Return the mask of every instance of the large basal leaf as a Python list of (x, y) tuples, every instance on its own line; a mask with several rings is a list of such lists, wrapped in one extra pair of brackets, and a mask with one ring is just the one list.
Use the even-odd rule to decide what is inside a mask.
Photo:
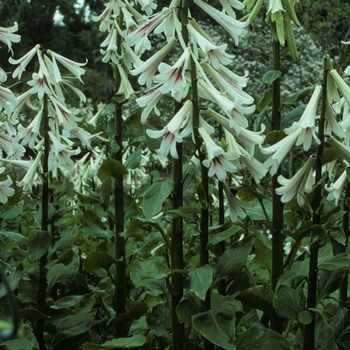
[(305, 296), (303, 292), (303, 287), (304, 283), (302, 283), (296, 288), (294, 288), (283, 285), (278, 288), (274, 295), (273, 304), (277, 314), (280, 317), (289, 320), (291, 319), (298, 320), (299, 313), (306, 310), (306, 300)]
[(58, 263), (49, 268), (47, 275), (48, 287), (50, 289), (57, 283), (61, 283), (65, 285), (73, 281), (79, 269), (79, 261), (77, 255), (70, 264), (66, 265), (62, 264), (63, 263)]
[(94, 319), (96, 312), (96, 310), (86, 311), (84, 310), (75, 315), (70, 315), (63, 318), (59, 319), (56, 326), (58, 334), (64, 337), (68, 338), (76, 336), (76, 335), (84, 333), (89, 330), (91, 324)]
[(189, 273), (190, 285), (190, 290), (202, 300), (205, 300), (205, 297), (208, 290), (211, 284), (213, 276), (213, 269), (210, 265), (205, 265), (194, 270)]
[(149, 219), (161, 211), (163, 203), (168, 197), (172, 191), (174, 186), (174, 181), (163, 181), (161, 182), (157, 182), (151, 185), (145, 192), (143, 196), (144, 201), (143, 204), (143, 209), (145, 216)]
[(236, 350), (291, 350), (292, 348), (291, 344), (282, 336), (276, 332), (272, 330), (266, 329), (262, 324), (257, 324), (252, 326), (247, 330), (238, 336), (235, 343), (236, 347)]
[(234, 243), (220, 258), (214, 270), (214, 284), (223, 279), (232, 279), (236, 275), (241, 272), (246, 263), (247, 259), (252, 247), (254, 236), (249, 236)]
[(237, 310), (237, 301), (227, 299), (226, 301), (217, 303), (213, 308), (208, 311), (197, 314), (192, 317), (192, 324), (195, 329), (212, 343), (224, 349), (235, 349), (234, 343), (235, 333), (235, 313)]
[(111, 265), (117, 261), (116, 259), (115, 259), (107, 253), (103, 252), (90, 252), (84, 261), (83, 266), (85, 271), (90, 272), (96, 269), (102, 268), (108, 271)]
[(262, 311), (271, 317), (276, 317), (275, 311), (273, 305), (273, 298), (274, 294), (271, 288), (265, 284), (261, 285), (254, 286), (239, 292), (235, 298), (245, 304), (251, 307)]
[(34, 261), (40, 259), (48, 250), (51, 246), (51, 238), (47, 232), (48, 231), (44, 231), (38, 230), (31, 233), (28, 239), (28, 253), (31, 260)]
[(120, 349), (137, 348), (142, 346), (145, 344), (146, 340), (145, 336), (141, 334), (134, 334), (132, 337), (115, 339), (111, 341), (108, 341), (101, 345), (99, 345), (91, 343), (84, 343), (81, 347), (82, 350), (105, 350)]

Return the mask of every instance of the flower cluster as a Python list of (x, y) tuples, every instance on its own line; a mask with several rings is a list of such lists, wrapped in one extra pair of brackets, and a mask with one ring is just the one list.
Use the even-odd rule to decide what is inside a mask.
[[(16, 130), (14, 124), (11, 119), (11, 115), (18, 104), (18, 100), (10, 89), (2, 85), (7, 81), (7, 73), (0, 67), (0, 111), (2, 112), (0, 122), (0, 157), (4, 157), (3, 151), (8, 159), (17, 159), (24, 155), (24, 148), (18, 144), (19, 139), (16, 135)], [(8, 203), (8, 197), (10, 197), (16, 192), (11, 186), (13, 182), (10, 176), (5, 173), (6, 168), (2, 165), (0, 168), (1, 179), (0, 184), (0, 203)], [(16, 21), (12, 27), (0, 27), (0, 40), (7, 45), (9, 51), (13, 54), (12, 47), (12, 43), (18, 43), (21, 39), (20, 35), (15, 34), (18, 30), (18, 25)]]
[[(13, 109), (10, 116), (11, 125), (14, 126), (15, 139), (16, 143), (11, 143), (3, 136), (0, 146), (7, 154), (7, 159), (18, 159), (24, 156), (27, 147), (37, 153), (34, 160), (21, 161), (21, 165), (12, 160), (12, 165), (23, 167), (27, 170), (26, 176), (16, 184), (26, 192), (31, 190), (33, 184), (41, 179), (36, 175), (41, 168), (44, 151), (48, 153), (48, 171), (52, 172), (53, 176), (59, 177), (57, 168), (65, 175), (70, 175), (74, 170), (75, 165), (71, 157), (81, 153), (80, 146), (73, 149), (74, 144), (69, 138), (73, 137), (79, 139), (81, 144), (90, 148), (92, 140), (99, 135), (92, 135), (77, 124), (82, 120), (79, 116), (79, 110), (74, 110), (66, 105), (64, 91), (68, 89), (78, 96), (81, 102), (86, 102), (85, 95), (71, 83), (72, 77), (82, 82), (81, 77), (85, 71), (82, 67), (87, 63), (78, 63), (60, 55), (52, 50), (43, 50), (39, 44), (32, 49), (20, 59), (9, 58), (10, 63), (16, 66), (12, 76), (20, 78), (31, 60), (36, 57), (38, 64), (38, 71), (32, 74), (32, 80), (28, 81), (29, 89), (18, 97), (18, 103)], [(28, 125), (23, 125), (21, 114), (26, 113), (24, 109), (26, 105), (35, 111), (35, 116)], [(69, 72), (69, 76), (61, 74), (62, 68)], [(38, 102), (32, 102), (36, 95)]]
[[(109, 48), (105, 51), (101, 51), (105, 60), (118, 64), (123, 58), (125, 67), (132, 68), (129, 73), (138, 77), (139, 85), (145, 85), (147, 89), (146, 93), (135, 100), (142, 109), (141, 124), (146, 125), (148, 118), (153, 111), (159, 116), (157, 105), (164, 95), (169, 95), (181, 105), (162, 130), (146, 129), (147, 135), (152, 138), (163, 138), (160, 147), (157, 151), (159, 156), (163, 158), (169, 155), (178, 159), (177, 145), (190, 136), (195, 143), (194, 117), (199, 118), (199, 135), (208, 158), (202, 161), (204, 166), (209, 168), (209, 176), (216, 176), (219, 181), (225, 181), (228, 173), (237, 186), (243, 182), (242, 174), (248, 168), (254, 180), (258, 183), (268, 170), (254, 157), (255, 146), (262, 144), (264, 127), (259, 131), (250, 131), (248, 118), (255, 110), (254, 99), (244, 91), (248, 81), (248, 72), (243, 76), (236, 75), (226, 66), (233, 62), (234, 56), (227, 51), (227, 44), (217, 44), (193, 18), (187, 23), (188, 43), (179, 19), (179, 0), (173, 0), (168, 8), (164, 8), (149, 18), (139, 15), (135, 9), (131, 10), (127, 2), (123, 3), (119, 2), (120, 9), (112, 9), (112, 2), (106, 3), (106, 12), (110, 18), (108, 24), (103, 24), (103, 31), (109, 31), (108, 37), (101, 45)], [(227, 31), (237, 45), (247, 32), (246, 28), (249, 23), (237, 20), (235, 10), (245, 8), (240, 1), (221, 2), (223, 8), (221, 12), (201, 0), (196, 0), (194, 4), (210, 16)], [(215, 106), (195, 117), (193, 103), (188, 97), (193, 71), (198, 79), (197, 88), (200, 101), (206, 101)], [(160, 50), (144, 61), (139, 57), (152, 47), (148, 37), (151, 33), (164, 35), (167, 42)], [(176, 48), (181, 51), (174, 63), (169, 64), (164, 61), (170, 51)], [(225, 132), (219, 144), (212, 123), (220, 124)], [(122, 31), (115, 17), (123, 11), (126, 30)], [(114, 29), (122, 41), (122, 52), (118, 53)], [(133, 16), (134, 20), (124, 14), (129, 11)], [(100, 16), (95, 20), (102, 20), (106, 16)], [(133, 52), (128, 50), (133, 46)]]

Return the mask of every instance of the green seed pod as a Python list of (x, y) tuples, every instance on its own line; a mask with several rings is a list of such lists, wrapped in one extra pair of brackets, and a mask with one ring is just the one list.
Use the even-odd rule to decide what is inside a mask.
[(264, 2), (264, 0), (258, 0), (253, 9), (249, 15), (248, 19), (249, 23), (252, 23), (256, 17), (259, 13)]
[(294, 33), (292, 26), (291, 20), (290, 20), (287, 15), (284, 22), (285, 24), (285, 30), (288, 47), (290, 54), (292, 58), (295, 63), (299, 63), (298, 55), (297, 50), (295, 38)]
[(300, 26), (301, 25), (297, 17), (294, 6), (291, 4), (290, 0), (284, 0), (283, 3), (284, 6), (288, 15), (294, 23), (298, 26)]

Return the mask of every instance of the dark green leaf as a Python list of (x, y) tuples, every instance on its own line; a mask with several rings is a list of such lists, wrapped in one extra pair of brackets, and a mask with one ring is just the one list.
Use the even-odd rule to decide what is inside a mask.
[(326, 164), (331, 162), (339, 158), (340, 155), (338, 151), (333, 147), (327, 147), (329, 148), (325, 148), (323, 152), (323, 158), (322, 156), (323, 162), (323, 164)]
[(280, 277), (278, 280), (276, 287), (276, 291), (282, 285), (290, 287), (295, 289), (296, 288), (306, 279), (306, 276), (303, 275), (295, 272), (296, 271), (290, 270), (289, 271), (285, 271)]
[(20, 350), (35, 349), (33, 342), (27, 339), (12, 339), (1, 343), (0, 344), (1, 345), (3, 349), (12, 350)]
[(82, 219), (85, 224), (90, 228), (93, 234), (96, 234), (102, 238), (103, 238), (107, 237), (107, 233), (103, 224), (100, 218), (95, 211), (90, 210), (86, 210), (83, 215)]
[(241, 272), (246, 263), (247, 259), (252, 247), (254, 236), (249, 236), (233, 244), (220, 258), (214, 270), (214, 285), (219, 281), (223, 279), (231, 279), (237, 274)]
[(294, 288), (282, 285), (275, 293), (273, 301), (273, 304), (277, 314), (279, 317), (284, 318), (288, 320), (292, 319), (297, 320), (300, 313), (306, 309), (306, 298), (303, 292), (304, 283), (302, 283), (296, 288)]
[(254, 122), (254, 131), (256, 131), (260, 130), (261, 126), (266, 115), (266, 108), (259, 112), (259, 113)]
[(242, 231), (242, 227), (234, 225), (230, 225), (227, 229), (221, 232), (222, 231), (209, 232), (210, 236), (208, 244), (213, 246), (219, 243), (220, 242), (230, 238), (234, 235), (241, 232)]
[(90, 311), (81, 311), (75, 315), (70, 315), (59, 319), (56, 326), (58, 334), (66, 338), (70, 338), (80, 334), (84, 333), (89, 330), (90, 327), (96, 313), (96, 310), (92, 310)]
[(48, 252), (48, 250), (51, 246), (51, 238), (48, 233), (47, 231), (35, 230), (37, 231), (32, 232), (28, 238), (28, 251), (30, 259), (33, 261), (40, 259), (44, 254)]
[(314, 90), (315, 86), (313, 85), (314, 86), (309, 86), (301, 90), (300, 90), (292, 95), (284, 101), (283, 100), (283, 104), (292, 104), (300, 100), (301, 100), (311, 93)]
[(214, 307), (208, 311), (197, 314), (192, 317), (192, 324), (195, 329), (212, 343), (225, 349), (233, 349), (234, 347), (233, 343), (235, 336), (235, 312), (238, 307), (234, 304), (238, 302), (232, 299), (231, 301), (227, 300), (224, 302), (219, 303)]
[(197, 268), (189, 273), (190, 285), (190, 290), (202, 300), (205, 300), (206, 294), (211, 284), (213, 276), (213, 269), (210, 265), (207, 265)]
[(337, 255), (346, 251), (346, 249), (345, 245), (339, 242), (335, 239), (332, 237), (330, 237), (330, 241), (332, 245), (333, 255)]
[(103, 252), (99, 252), (95, 251), (97, 252), (89, 252), (84, 262), (83, 266), (85, 271), (90, 272), (94, 271), (93, 270), (101, 268), (107, 271), (108, 271), (111, 265), (117, 261), (116, 259), (115, 259), (107, 253)]
[(320, 276), (318, 287), (318, 300), (320, 300), (325, 296), (326, 296), (337, 290), (340, 286), (344, 278), (345, 273), (345, 269), (343, 270), (325, 271), (321, 271)]
[(272, 263), (272, 246), (271, 242), (264, 234), (259, 232), (255, 241), (254, 244), (256, 251), (255, 259), (259, 264), (261, 267), (265, 268), (269, 271), (271, 271)]
[[(8, 275), (6, 273), (7, 280), (11, 291), (15, 290), (17, 288), (18, 284), (22, 278), (23, 276), (23, 268), (22, 264), (19, 264), (16, 270), (17, 271), (15, 271)], [(3, 282), (1, 282), (0, 287), (0, 298), (1, 298), (7, 294), (8, 294), (8, 291)]]
[(328, 259), (321, 262), (320, 262), (318, 266), (321, 270), (332, 271), (340, 269), (342, 270), (348, 268), (350, 265), (350, 254), (348, 253), (342, 253)]
[(188, 325), (192, 326), (192, 316), (198, 314), (201, 310), (200, 305), (200, 301), (192, 292), (188, 291), (187, 291), (180, 302), (176, 308), (176, 313), (180, 320), (185, 321)]
[(282, 73), (281, 71), (276, 70), (272, 70), (265, 73), (262, 79), (264, 83), (268, 84), (272, 84), (272, 82), (281, 77)]
[(259, 192), (258, 193), (254, 187), (252, 187), (244, 186), (238, 190), (237, 194), (240, 199), (245, 202), (249, 202), (252, 201), (257, 198), (262, 200), (263, 198), (263, 197)]
[(334, 340), (334, 336), (333, 331), (329, 324), (327, 322), (322, 314), (318, 313), (316, 313), (316, 320), (315, 341), (315, 349), (320, 350), (338, 350), (338, 348), (335, 343)]
[(81, 347), (82, 350), (99, 350), (126, 349), (135, 349), (141, 347), (145, 344), (146, 340), (145, 336), (141, 334), (135, 334), (131, 337), (114, 339), (110, 341), (108, 341), (101, 345), (99, 345), (91, 343), (84, 343)]
[(163, 181), (161, 182), (157, 182), (151, 185), (145, 192), (143, 196), (144, 201), (143, 206), (143, 210), (147, 219), (149, 219), (161, 211), (164, 202), (172, 192), (174, 185), (174, 181)]
[(278, 142), (283, 139), (286, 135), (283, 130), (276, 130), (268, 133), (265, 138), (263, 143), (262, 144), (263, 146), (268, 145), (272, 145)]
[(53, 309), (64, 309), (72, 307), (79, 303), (82, 299), (83, 299), (84, 295), (71, 295), (58, 299), (54, 304), (50, 306)]
[(110, 205), (112, 188), (112, 179), (109, 177), (107, 177), (103, 182), (101, 188), (101, 192), (104, 203), (103, 209), (104, 208), (106, 211), (106, 208)]
[[(186, 223), (191, 224), (197, 224), (197, 218), (196, 218), (197, 214), (199, 214), (200, 214), (201, 210), (200, 209), (195, 207), (196, 206), (193, 206), (189, 207), (181, 207), (178, 209), (169, 210), (168, 212), (173, 213), (173, 219), (180, 216)], [(189, 214), (193, 214), (191, 215), (187, 215)], [(195, 214), (196, 214), (196, 215), (192, 215)]]
[(116, 179), (123, 176), (128, 174), (128, 171), (124, 165), (117, 160), (114, 159), (110, 156), (108, 156), (106, 160), (103, 162), (98, 171), (98, 177), (102, 180), (106, 179), (108, 177), (112, 177)]
[(61, 236), (56, 242), (54, 246), (50, 251), (49, 256), (50, 256), (54, 253), (59, 251), (63, 252), (71, 248), (74, 243), (76, 235), (76, 227), (69, 227), (65, 230), (64, 230)]
[(304, 105), (300, 105), (285, 115), (283, 119), (282, 118), (281, 129), (283, 130), (288, 127), (292, 126), (293, 122), (295, 122), (299, 121), (300, 118), (304, 111), (306, 107), (306, 105), (302, 104)]
[(48, 288), (51, 289), (53, 285), (57, 283), (61, 283), (65, 285), (66, 285), (73, 281), (79, 269), (79, 261), (77, 255), (69, 265), (65, 265), (61, 263), (58, 263), (51, 267), (50, 268), (47, 273)]
[(350, 349), (350, 328), (349, 315), (349, 311), (346, 307), (342, 306), (338, 309), (338, 310), (336, 314), (334, 316), (330, 325), (333, 329), (334, 333), (334, 337), (337, 345), (339, 345), (343, 347), (339, 349)]
[(48, 317), (37, 309), (29, 308), (24, 308), (19, 311), (19, 314), (21, 318), (29, 320), (33, 323), (39, 319), (44, 319)]
[(272, 100), (272, 93), (271, 89), (266, 89), (268, 90), (265, 90), (263, 95), (259, 101), (258, 102), (256, 107), (258, 111), (262, 111)]
[(153, 288), (159, 288), (160, 284), (159, 283), (160, 280), (165, 279), (170, 271), (167, 265), (162, 261), (158, 258), (152, 258), (154, 259), (149, 259), (142, 261), (136, 260), (131, 267), (130, 274), (131, 279), (135, 286), (136, 287), (147, 287), (150, 291)]
[(139, 146), (135, 148), (131, 154), (127, 159), (124, 164), (127, 169), (135, 169), (140, 165), (141, 159), (141, 146)]
[(235, 298), (245, 304), (251, 307), (262, 311), (271, 317), (275, 317), (275, 311), (273, 305), (273, 292), (271, 288), (264, 284), (265, 285), (260, 285), (254, 286), (239, 292)]
[(6, 239), (15, 241), (19, 246), (24, 248), (27, 247), (27, 238), (22, 235), (23, 234), (7, 231), (2, 231), (0, 234), (0, 239), (2, 240)]
[(283, 336), (274, 331), (267, 329), (261, 324), (255, 324), (247, 330), (239, 335), (236, 340), (235, 344), (236, 346), (236, 350), (285, 350), (291, 350), (292, 346)]

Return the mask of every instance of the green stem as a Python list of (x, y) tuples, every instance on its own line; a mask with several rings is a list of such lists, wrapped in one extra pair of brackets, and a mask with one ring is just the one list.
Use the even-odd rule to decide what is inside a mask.
[[(48, 222), (49, 200), (49, 179), (48, 162), (50, 146), (48, 133), (49, 129), (48, 110), (48, 100), (47, 95), (44, 95), (43, 102), (43, 132), (44, 138), (43, 165), (42, 182), (43, 180), (42, 191), (42, 212), (41, 231), (48, 233)], [(39, 259), (39, 281), (37, 299), (39, 311), (44, 314), (46, 313), (46, 291), (47, 285), (46, 276), (47, 270), (46, 272), (47, 256), (47, 252)], [(44, 334), (44, 319), (39, 318), (36, 323), (36, 327), (37, 339), (40, 349), (45, 349)]]
[[(342, 225), (345, 236), (345, 251), (347, 251), (349, 236), (349, 209), (350, 187), (350, 183), (347, 181), (345, 196), (344, 201), (343, 209), (345, 213), (342, 219), (343, 220)], [(347, 300), (348, 284), (348, 271), (346, 271), (344, 277), (344, 279), (340, 287), (339, 292), (339, 299), (345, 302)]]
[[(283, 272), (283, 237), (282, 233), (283, 225), (283, 204), (280, 196), (276, 194), (275, 189), (280, 186), (277, 179), (280, 174), (280, 168), (272, 178), (272, 201), (273, 205), (272, 214), (272, 224), (273, 228), (272, 235), (272, 260), (271, 283), (271, 288), (274, 290), (279, 277), (280, 277)], [(280, 82), (280, 78), (277, 78), (272, 85), (272, 91), (273, 95), (272, 100), (272, 124), (273, 130), (281, 130), (281, 116), (280, 109), (281, 103)], [(273, 69), (273, 70), (281, 71), (280, 56), (280, 46), (279, 42), (272, 39)], [(281, 322), (272, 322), (271, 327), (274, 330), (280, 333), (282, 333)], [(275, 31), (275, 28), (271, 29)]]
[[(115, 179), (114, 191), (115, 223), (115, 257), (117, 261), (115, 265), (116, 273), (115, 279), (116, 283), (115, 300), (115, 309), (117, 318), (121, 314), (125, 313), (125, 308), (127, 296), (126, 287), (126, 274), (125, 251), (125, 242), (123, 234), (124, 230), (124, 199), (123, 176), (120, 176)], [(123, 148), (123, 129), (122, 104), (114, 100), (115, 108), (115, 139), (118, 145), (118, 151), (112, 156), (122, 164)], [(127, 336), (128, 329), (126, 321), (117, 326), (117, 337), (123, 337)], [(114, 67), (114, 75), (115, 83), (114, 88), (116, 94), (119, 89), (121, 83), (121, 79), (118, 68), (115, 64)], [(121, 55), (121, 41), (122, 39), (118, 31), (117, 38), (118, 55)], [(118, 19), (120, 28), (123, 26), (123, 17), (121, 13)]]
[[(318, 210), (321, 204), (322, 198), (322, 185), (319, 183), (322, 176), (322, 172), (323, 160), (322, 162), (324, 143), (324, 126), (327, 101), (327, 83), (329, 55), (324, 55), (323, 90), (321, 113), (318, 130), (318, 139), (321, 141), (317, 148), (315, 179), (316, 187), (314, 191), (313, 210), (313, 226), (315, 229), (311, 231), (311, 245), (310, 250), (309, 273), (307, 305), (307, 309), (316, 308), (317, 302), (317, 293), (318, 255), (318, 244), (315, 238), (317, 235), (317, 228), (320, 227), (320, 217), (321, 215)], [(314, 349), (315, 341), (315, 313), (313, 313), (313, 321), (305, 326), (304, 337), (304, 349)]]

